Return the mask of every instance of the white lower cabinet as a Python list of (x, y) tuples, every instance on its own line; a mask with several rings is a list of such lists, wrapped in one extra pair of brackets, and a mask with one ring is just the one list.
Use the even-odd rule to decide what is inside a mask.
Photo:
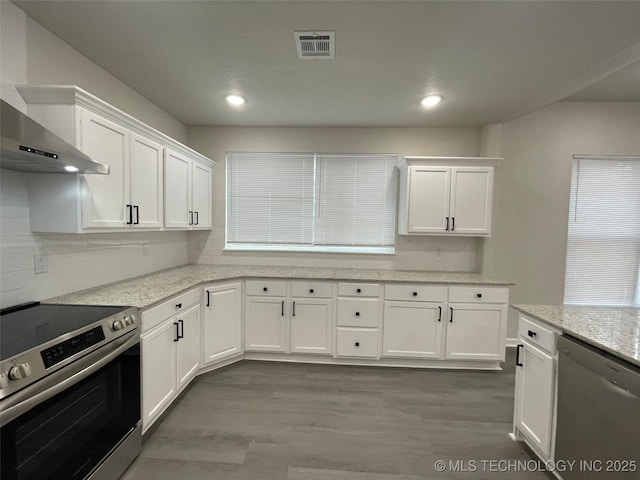
[[(199, 302), (186, 304), (187, 300), (199, 299), (197, 289), (165, 302), (143, 313), (142, 318), (141, 350), (142, 354), (142, 414), (143, 430), (148, 429), (151, 425), (171, 403), (184, 387), (191, 381), (198, 371), (200, 366), (201, 316), (201, 306)], [(171, 315), (167, 318), (169, 310)]]
[(290, 325), (290, 351), (294, 353), (331, 354), (332, 324), (332, 309), (333, 303), (331, 299), (325, 299), (297, 298), (292, 298), (292, 309)]
[(246, 296), (245, 323), (245, 350), (252, 351), (285, 352), (286, 348), (286, 324), (285, 309), (286, 297), (260, 297)]
[(338, 292), (336, 312), (336, 348), (335, 353), (336, 357), (349, 357), (376, 358), (380, 357), (380, 335), (381, 311), (380, 284), (345, 283), (338, 284)]
[(442, 317), (444, 308), (444, 304), (435, 304), (420, 302), (402, 301), (385, 301), (384, 314), (383, 341), (383, 355), (393, 357), (429, 358), (438, 359), (442, 357)]
[(445, 359), (474, 360), (490, 360), (505, 361), (505, 352), (507, 310), (507, 304), (457, 304), (449, 303), (446, 316), (445, 353)]
[(242, 353), (242, 284), (237, 282), (212, 286), (204, 289), (203, 330), (203, 363), (207, 364), (216, 362)]
[(514, 420), (514, 433), (520, 433), (531, 447), (535, 450), (546, 460), (553, 459), (553, 448), (556, 393), (557, 349), (556, 344), (558, 333), (545, 326), (522, 315), (519, 318), (519, 335), (516, 359), (516, 374)]

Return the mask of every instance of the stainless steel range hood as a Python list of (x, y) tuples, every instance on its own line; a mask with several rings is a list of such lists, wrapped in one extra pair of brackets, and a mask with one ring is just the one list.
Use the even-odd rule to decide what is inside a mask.
[(45, 128), (0, 98), (1, 107), (0, 116), (1, 135), (0, 146), (0, 167), (8, 169), (28, 172), (51, 173), (66, 173), (109, 174), (109, 166), (94, 161), (79, 150)]

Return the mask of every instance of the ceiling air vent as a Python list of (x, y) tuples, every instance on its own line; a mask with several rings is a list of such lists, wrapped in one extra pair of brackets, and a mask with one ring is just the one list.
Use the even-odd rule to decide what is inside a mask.
[(294, 31), (294, 36), (299, 59), (334, 59), (335, 49), (335, 31)]

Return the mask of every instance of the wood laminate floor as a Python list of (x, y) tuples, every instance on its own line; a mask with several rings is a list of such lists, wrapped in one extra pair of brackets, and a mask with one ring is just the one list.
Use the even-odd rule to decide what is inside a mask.
[[(513, 351), (509, 353), (503, 372), (462, 371), (296, 364), (245, 361), (199, 377), (144, 444), (142, 453), (126, 473), (122, 480), (215, 480), (219, 479), (248, 480), (339, 480), (496, 479), (550, 479), (552, 474), (535, 471), (516, 471), (500, 460), (531, 461), (535, 458), (524, 446), (509, 439), (513, 414), (514, 370)], [(445, 462), (445, 471), (439, 473), (434, 466), (437, 459)], [(464, 467), (467, 471), (451, 471), (457, 461), (458, 470)]]

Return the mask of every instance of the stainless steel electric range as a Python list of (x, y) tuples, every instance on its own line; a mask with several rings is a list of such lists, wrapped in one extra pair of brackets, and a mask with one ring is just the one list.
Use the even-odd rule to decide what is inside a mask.
[(2, 480), (87, 479), (118, 479), (139, 453), (141, 448), (139, 319), (136, 307), (41, 304), (37, 302), (4, 309), (0, 313), (0, 431)]

